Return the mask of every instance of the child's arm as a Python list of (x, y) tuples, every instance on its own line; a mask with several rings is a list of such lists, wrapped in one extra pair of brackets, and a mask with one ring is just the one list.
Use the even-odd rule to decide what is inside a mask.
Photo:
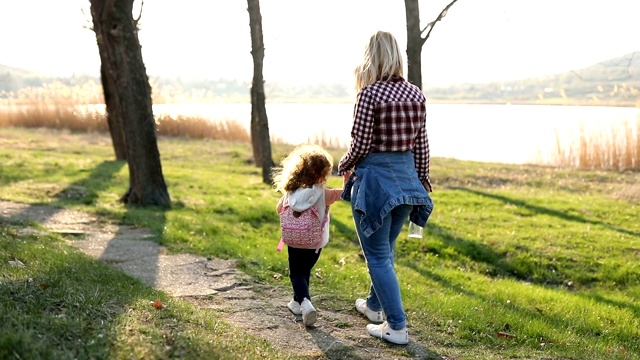
[(326, 206), (329, 206), (341, 198), (341, 193), (342, 195), (343, 189), (341, 188), (339, 189), (326, 189), (324, 190), (325, 194), (325, 200)]
[(283, 210), (284, 202), (284, 200), (285, 196), (282, 196), (279, 200), (276, 206), (276, 210), (278, 214), (281, 214)]

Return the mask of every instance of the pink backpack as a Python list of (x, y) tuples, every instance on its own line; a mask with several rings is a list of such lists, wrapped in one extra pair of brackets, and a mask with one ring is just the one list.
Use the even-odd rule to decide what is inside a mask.
[(323, 237), (323, 229), (328, 219), (329, 207), (326, 208), (324, 219), (320, 220), (319, 211), (315, 205), (301, 212), (295, 211), (286, 203), (280, 216), (281, 239), (276, 251), (281, 251), (284, 244), (297, 248), (309, 248), (314, 245), (317, 245), (316, 252), (318, 252), (322, 243)]

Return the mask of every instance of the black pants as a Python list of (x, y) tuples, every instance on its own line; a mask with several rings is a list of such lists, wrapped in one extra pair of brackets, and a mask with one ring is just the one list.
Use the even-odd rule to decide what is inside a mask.
[(319, 258), (322, 249), (320, 249), (317, 254), (315, 249), (304, 249), (287, 247), (288, 251), (289, 271), (289, 275), (294, 293), (294, 300), (300, 303), (306, 298), (310, 299), (309, 286), (311, 271)]

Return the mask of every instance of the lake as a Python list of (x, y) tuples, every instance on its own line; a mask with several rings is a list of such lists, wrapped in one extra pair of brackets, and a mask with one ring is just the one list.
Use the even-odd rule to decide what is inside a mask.
[[(620, 136), (624, 132), (633, 132), (632, 138), (638, 139), (637, 131), (640, 127), (640, 108), (581, 106), (521, 105), (455, 104), (427, 104), (427, 128), (432, 156), (466, 160), (511, 163), (546, 163), (557, 153), (558, 143), (568, 147), (576, 144), (582, 133), (593, 134), (598, 137)], [(319, 104), (274, 103), (266, 105), (271, 136), (293, 144), (304, 143), (319, 136), (336, 139), (345, 146), (349, 143), (353, 111), (353, 104)], [(249, 129), (251, 104), (154, 104), (154, 115), (174, 115), (200, 116), (214, 120), (237, 120)], [(626, 138), (613, 138), (615, 144)]]

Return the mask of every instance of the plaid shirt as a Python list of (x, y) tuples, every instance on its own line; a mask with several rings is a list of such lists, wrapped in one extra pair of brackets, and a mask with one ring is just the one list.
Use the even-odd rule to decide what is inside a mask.
[(410, 151), (414, 153), (415, 166), (420, 180), (430, 183), (429, 172), (430, 154), (426, 126), (426, 119), (425, 96), (419, 88), (400, 77), (396, 76), (389, 81), (379, 81), (362, 89), (358, 94), (354, 110), (354, 120), (351, 133), (352, 140), (348, 151), (339, 162), (338, 169), (340, 176), (352, 169), (371, 152), (387, 152)]

